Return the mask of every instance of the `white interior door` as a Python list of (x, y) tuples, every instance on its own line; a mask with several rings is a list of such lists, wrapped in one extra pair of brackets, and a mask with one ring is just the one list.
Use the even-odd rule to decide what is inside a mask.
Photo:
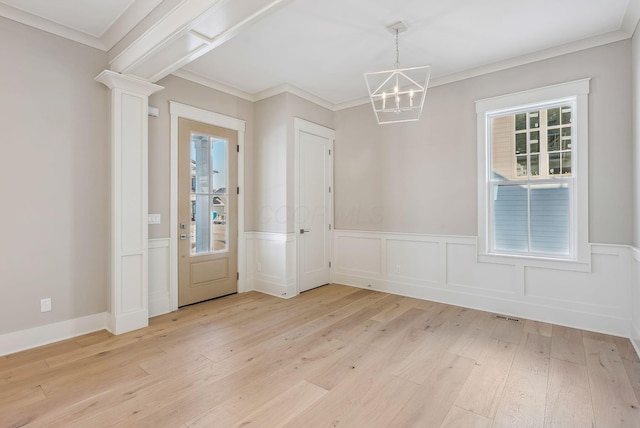
[(298, 121), (299, 127), (295, 127), (299, 146), (298, 195), (297, 217), (298, 223), (298, 277), (299, 283), (298, 288), (300, 292), (330, 283), (330, 238), (332, 222), (332, 174), (331, 153), (333, 142), (333, 131), (304, 121)]

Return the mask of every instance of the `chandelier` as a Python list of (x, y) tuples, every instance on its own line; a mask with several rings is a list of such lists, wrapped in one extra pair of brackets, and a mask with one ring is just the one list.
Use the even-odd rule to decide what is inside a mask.
[(396, 58), (395, 69), (384, 71), (363, 73), (365, 78), (371, 102), (378, 124), (403, 122), (420, 120), (430, 75), (430, 65), (406, 68), (400, 68), (399, 57), (399, 33), (406, 31), (408, 27), (400, 21), (386, 27), (396, 38)]

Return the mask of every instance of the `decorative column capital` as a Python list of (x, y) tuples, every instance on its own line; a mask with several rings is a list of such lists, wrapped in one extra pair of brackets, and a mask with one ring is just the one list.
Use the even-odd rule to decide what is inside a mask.
[(165, 88), (140, 78), (119, 73), (108, 70), (104, 70), (97, 76), (96, 76), (94, 80), (105, 85), (110, 89), (120, 89), (140, 94), (146, 96), (148, 96)]

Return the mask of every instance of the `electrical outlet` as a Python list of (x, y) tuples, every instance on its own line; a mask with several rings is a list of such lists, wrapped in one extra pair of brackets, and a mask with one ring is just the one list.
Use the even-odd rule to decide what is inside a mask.
[(41, 299), (40, 304), (41, 302), (41, 312), (48, 312), (52, 310), (52, 305), (51, 298), (44, 298), (46, 299)]
[(395, 273), (399, 274), (400, 272), (401, 274), (401, 267), (400, 265), (396, 265), (395, 269)]

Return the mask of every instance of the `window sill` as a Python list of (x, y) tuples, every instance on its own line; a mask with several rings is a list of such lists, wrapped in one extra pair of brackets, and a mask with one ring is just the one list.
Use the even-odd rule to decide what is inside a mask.
[(591, 262), (589, 256), (587, 260), (567, 259), (561, 259), (557, 258), (523, 255), (489, 253), (478, 253), (477, 262), (486, 263), (491, 263), (512, 265), (528, 267), (549, 269), (582, 272), (591, 272)]

